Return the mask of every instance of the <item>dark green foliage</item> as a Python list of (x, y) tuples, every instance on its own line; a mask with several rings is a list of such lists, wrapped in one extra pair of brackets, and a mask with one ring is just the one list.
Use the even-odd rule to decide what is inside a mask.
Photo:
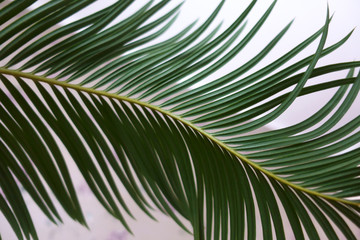
[[(273, 48), (284, 37), (292, 22), (288, 24), (262, 49), (244, 65), (200, 87), (190, 88), (225, 65), (246, 47), (269, 17), (276, 3), (271, 4), (258, 21), (245, 35), (246, 18), (257, 2), (253, 0), (229, 27), (219, 33), (220, 25), (213, 26), (225, 0), (221, 2), (208, 19), (198, 25), (194, 22), (166, 40), (153, 43), (173, 25), (181, 5), (176, 6), (154, 20), (153, 16), (164, 8), (169, 1), (162, 0), (155, 4), (150, 0), (131, 15), (109, 27), (110, 23), (126, 12), (134, 1), (119, 1), (89, 16), (64, 26), (56, 24), (89, 5), (94, 1), (52, 1), (20, 17), (14, 18), (34, 1), (14, 1), (0, 10), (0, 59), (4, 62), (0, 68), (0, 208), (19, 239), (38, 239), (37, 234), (20, 189), (24, 188), (45, 215), (54, 223), (62, 222), (61, 217), (49, 196), (54, 196), (68, 215), (87, 227), (73, 184), (67, 161), (74, 161), (90, 189), (104, 208), (130, 232), (125, 216), (133, 216), (116, 184), (119, 179), (135, 203), (151, 218), (154, 207), (171, 217), (178, 225), (198, 239), (284, 239), (288, 231), (284, 226), (288, 223), (297, 239), (320, 239), (322, 232), (318, 230), (319, 225), (328, 238), (338, 239), (337, 230), (348, 239), (356, 239), (360, 221), (358, 201), (348, 199), (360, 196), (360, 149), (356, 145), (360, 140), (360, 115), (334, 130), (359, 95), (360, 74), (356, 75), (360, 62), (346, 62), (317, 67), (317, 61), (338, 48), (350, 37), (350, 33), (332, 46), (325, 46), (330, 20), (328, 13), (324, 26), (277, 60), (246, 76)], [(322, 91), (331, 88), (338, 89), (331, 99), (312, 116), (292, 126), (261, 133), (251, 133), (282, 115), (298, 97)], [(315, 53), (286, 67), (281, 67), (320, 37)], [(343, 78), (305, 86), (313, 78), (342, 70), (350, 72)], [(59, 141), (71, 156), (70, 160), (64, 158)], [(191, 222), (192, 229), (188, 229), (182, 219)]]

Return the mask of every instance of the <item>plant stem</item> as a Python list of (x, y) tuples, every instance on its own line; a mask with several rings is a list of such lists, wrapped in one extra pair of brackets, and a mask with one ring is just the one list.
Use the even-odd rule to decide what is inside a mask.
[(355, 202), (327, 195), (311, 190), (307, 189), (295, 184), (288, 181), (263, 168), (257, 164), (253, 162), (224, 143), (210, 134), (185, 119), (178, 116), (169, 111), (163, 109), (149, 103), (126, 97), (104, 91), (94, 89), (81, 86), (75, 84), (71, 84), (66, 82), (40, 76), (35, 75), (31, 73), (27, 73), (19, 71), (0, 67), (0, 73), (10, 75), (16, 77), (21, 77), (29, 79), (33, 81), (43, 82), (52, 85), (60, 86), (66, 88), (73, 89), (75, 90), (106, 97), (139, 105), (157, 111), (174, 119), (184, 124), (198, 132), (238, 158), (245, 163), (258, 170), (264, 173), (265, 175), (293, 188), (299, 190), (308, 194), (320, 197), (325, 199), (339, 202), (350, 205), (360, 206), (360, 203)]

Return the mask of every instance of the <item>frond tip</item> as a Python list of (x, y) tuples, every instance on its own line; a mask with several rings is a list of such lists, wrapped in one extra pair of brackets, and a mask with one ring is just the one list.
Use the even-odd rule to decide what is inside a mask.
[[(285, 35), (292, 23), (288, 24), (261, 50), (242, 66), (199, 87), (196, 85), (227, 64), (255, 38), (275, 7), (275, 0), (250, 30), (246, 33), (246, 18), (256, 4), (253, 0), (232, 24), (219, 34), (220, 25), (210, 30), (226, 1), (222, 1), (202, 24), (192, 23), (165, 41), (160, 38), (174, 23), (181, 4), (162, 12), (170, 1), (147, 2), (131, 15), (124, 15), (132, 5), (134, 1), (119, 1), (93, 14), (64, 26), (56, 24), (86, 7), (94, 1), (67, 1), (51, 1), (19, 17), (19, 13), (31, 5), (32, 1), (14, 1), (1, 9), (0, 57), (3, 61), (0, 68), (0, 209), (19, 239), (38, 238), (32, 218), (20, 189), (24, 189), (50, 221), (56, 224), (63, 222), (54, 199), (69, 216), (83, 225), (87, 225), (73, 182), (69, 162), (73, 161), (99, 203), (131, 233), (127, 217), (135, 217), (117, 183), (118, 179), (138, 207), (151, 218), (155, 208), (173, 219), (178, 225), (197, 239), (286, 239), (291, 233), (298, 239), (336, 238), (355, 239), (360, 225), (360, 202), (352, 199), (360, 196), (359, 141), (360, 115), (336, 128), (355, 101), (360, 89), (360, 73), (354, 77), (360, 62), (346, 62), (317, 67), (319, 60), (339, 47), (350, 37), (351, 33), (333, 45), (325, 47), (330, 20), (329, 11), (324, 26), (278, 59), (256, 71), (251, 70), (268, 55)], [(253, 132), (281, 116), (298, 97), (333, 88), (337, 89), (332, 98), (320, 109), (305, 120), (285, 128), (257, 133)], [(281, 68), (319, 37), (320, 41), (314, 54)], [(348, 69), (348, 75), (344, 78), (308, 85), (319, 76)], [(71, 158), (65, 158), (63, 147)], [(122, 20), (112, 23), (120, 16)], [(193, 229), (187, 228), (188, 221)]]

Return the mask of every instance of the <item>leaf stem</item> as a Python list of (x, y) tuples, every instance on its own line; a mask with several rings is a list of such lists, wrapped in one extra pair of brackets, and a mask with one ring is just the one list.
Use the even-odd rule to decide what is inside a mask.
[(339, 202), (350, 205), (356, 206), (360, 206), (360, 203), (327, 195), (311, 190), (305, 188), (290, 182), (263, 168), (227, 145), (220, 140), (216, 138), (202, 129), (198, 127), (189, 121), (178, 116), (169, 111), (163, 109), (154, 105), (145, 102), (111, 93), (104, 91), (98, 90), (77, 85), (41, 76), (38, 76), (31, 73), (27, 73), (15, 70), (11, 70), (6, 68), (0, 67), (0, 73), (10, 75), (16, 77), (21, 77), (26, 78), (31, 80), (59, 86), (93, 94), (100, 96), (102, 96), (132, 103), (152, 109), (168, 116), (175, 120), (179, 121), (198, 132), (238, 158), (245, 163), (258, 170), (264, 173), (265, 175), (293, 188), (299, 190), (308, 194), (320, 197), (329, 200)]

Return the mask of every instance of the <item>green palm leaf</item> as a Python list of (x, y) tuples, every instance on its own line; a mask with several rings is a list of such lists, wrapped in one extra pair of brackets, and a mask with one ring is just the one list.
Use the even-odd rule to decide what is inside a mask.
[[(63, 221), (53, 201), (53, 195), (70, 217), (86, 226), (86, 221), (73, 185), (71, 174), (62, 148), (66, 149), (93, 193), (104, 208), (131, 232), (125, 216), (133, 216), (116, 182), (120, 181), (136, 204), (151, 218), (153, 206), (170, 217), (183, 229), (194, 235), (194, 239), (285, 239), (285, 224), (289, 224), (297, 239), (320, 239), (318, 225), (328, 238), (355, 239), (360, 227), (359, 201), (354, 199), (360, 195), (359, 161), (360, 121), (359, 116), (340, 127), (334, 128), (344, 116), (358, 95), (360, 87), (360, 74), (354, 75), (360, 62), (346, 62), (317, 67), (319, 60), (339, 47), (350, 37), (351, 33), (331, 46), (325, 46), (330, 20), (328, 13), (324, 26), (284, 55), (256, 72), (252, 70), (273, 48), (282, 38), (291, 26), (291, 22), (248, 62), (229, 73), (199, 87), (194, 86), (225, 65), (244, 49), (261, 28), (275, 6), (276, 1), (271, 4), (254, 26), (245, 34), (246, 19), (257, 1), (252, 1), (232, 24), (221, 33), (213, 24), (225, 1), (221, 2), (207, 20), (199, 24), (193, 23), (166, 40), (157, 40), (175, 21), (180, 5), (168, 11), (155, 20), (151, 17), (170, 1), (147, 2), (131, 15), (109, 26), (117, 17), (125, 13), (134, 1), (119, 1), (93, 14), (64, 26), (56, 24), (86, 7), (94, 1), (59, 1), (49, 2), (19, 17), (17, 16), (35, 1), (14, 1), (0, 9), (0, 58), (4, 64), (0, 68), (0, 209), (19, 239), (38, 239), (32, 219), (20, 190), (24, 188), (44, 214), (54, 223)], [(280, 129), (258, 133), (254, 132), (282, 115), (298, 97), (321, 91), (337, 87), (336, 93), (326, 104), (310, 117), (294, 125)], [(315, 53), (286, 67), (282, 67), (308, 46), (320, 38)], [(305, 85), (317, 77), (343, 70), (349, 71), (347, 76), (322, 83)], [(190, 222), (192, 229), (187, 229), (185, 221)]]

